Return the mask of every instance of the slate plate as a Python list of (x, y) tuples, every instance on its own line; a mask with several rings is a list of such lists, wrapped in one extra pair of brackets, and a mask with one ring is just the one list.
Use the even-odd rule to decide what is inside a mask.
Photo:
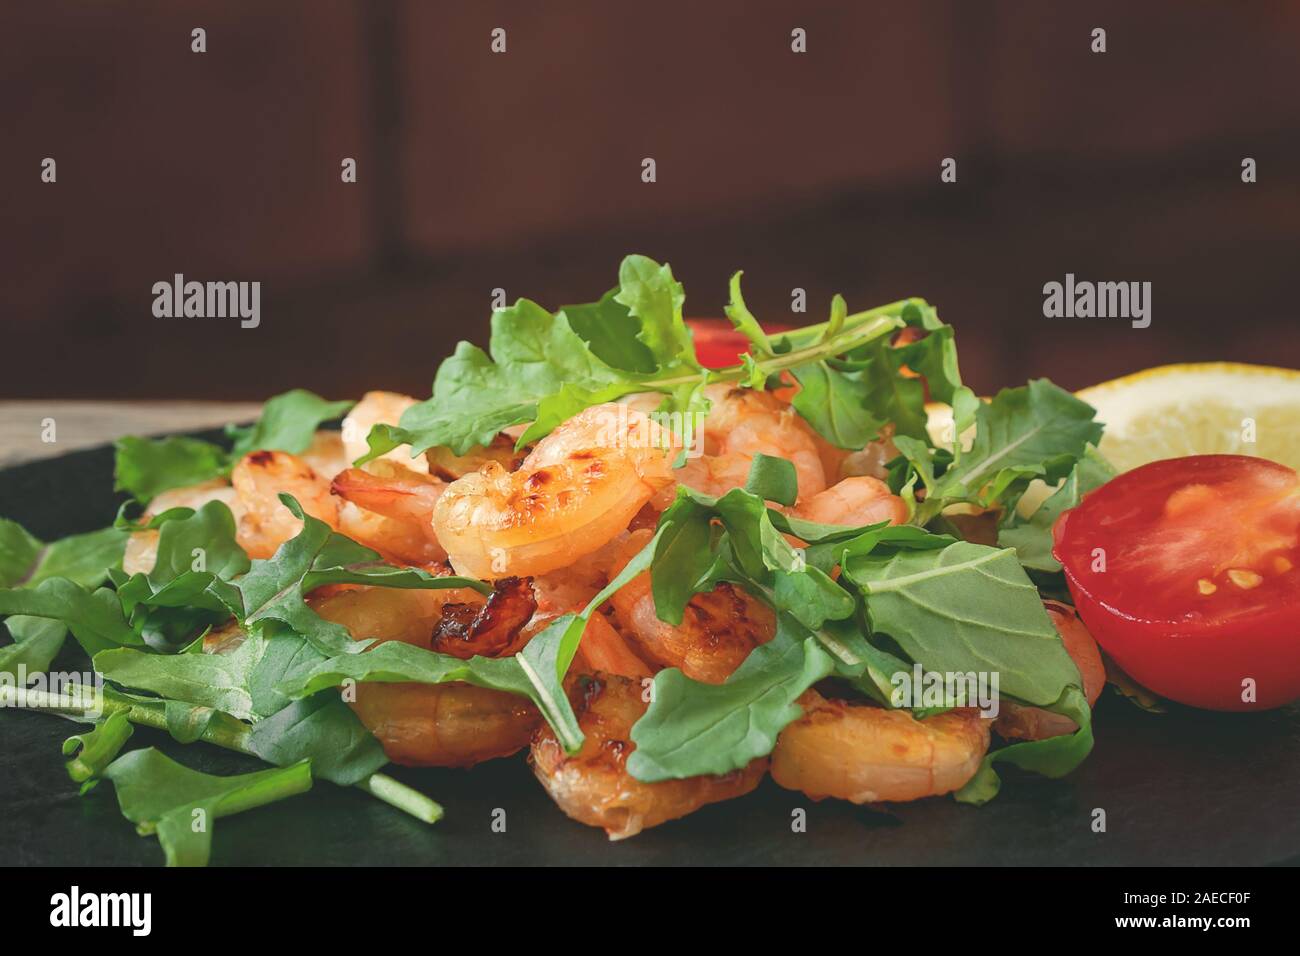
[[(875, 811), (833, 801), (818, 804), (767, 781), (747, 798), (713, 806), (619, 844), (561, 815), (535, 782), (521, 755), (467, 771), (390, 769), (393, 774), (442, 801), (448, 814), (430, 828), (358, 792), (320, 783), (307, 795), (220, 821), (214, 834), (214, 864), (531, 865), (781, 864), (1220, 865), (1300, 863), (1300, 707), (1244, 716), (1177, 710), (1166, 715), (1147, 715), (1107, 690), (1095, 713), (1096, 750), (1070, 778), (1054, 782), (1005, 770), (1003, 793), (983, 809), (942, 798)], [(6, 864), (149, 865), (163, 862), (156, 840), (139, 837), (120, 815), (108, 783), (80, 798), (64, 771), (59, 744), (79, 726), (52, 716), (0, 709), (0, 857)], [(14, 518), (45, 540), (102, 527), (115, 515), (111, 449), (100, 448), (0, 471), (0, 516)], [(190, 766), (218, 774), (263, 767), (258, 761), (202, 744), (181, 747), (159, 732), (138, 728), (130, 746), (155, 745)], [(62, 669), (83, 669), (76, 651), (64, 650)], [(793, 832), (793, 813), (807, 810), (806, 832)], [(1106, 832), (1092, 831), (1096, 809), (1105, 810)], [(504, 811), (505, 832), (493, 831), (497, 811)]]

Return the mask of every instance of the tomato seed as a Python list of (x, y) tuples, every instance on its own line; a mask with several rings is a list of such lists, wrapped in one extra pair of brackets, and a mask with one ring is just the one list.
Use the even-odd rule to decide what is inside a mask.
[(1203, 595), (1209, 595), (1215, 593), (1217, 589), (1216, 585), (1208, 579), (1199, 579), (1197, 585), (1199, 593)]
[(1255, 588), (1261, 584), (1263, 580), (1262, 576), (1254, 571), (1241, 569), (1230, 569), (1227, 573), (1230, 580), (1238, 587), (1246, 590)]

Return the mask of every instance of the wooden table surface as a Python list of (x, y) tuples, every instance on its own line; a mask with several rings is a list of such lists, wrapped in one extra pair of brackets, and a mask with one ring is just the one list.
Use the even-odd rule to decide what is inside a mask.
[(19, 401), (0, 401), (0, 468), (32, 460), (57, 456), (78, 449), (109, 443), (123, 435), (153, 435), (162, 433), (191, 431), (222, 426), (229, 422), (247, 422), (256, 418), (261, 407), (259, 403), (172, 401), (91, 401), (23, 400)]

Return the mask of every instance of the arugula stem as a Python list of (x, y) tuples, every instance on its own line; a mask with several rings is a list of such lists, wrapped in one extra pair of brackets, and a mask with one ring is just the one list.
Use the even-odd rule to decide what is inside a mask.
[[(148, 701), (136, 701), (111, 693), (88, 689), (76, 684), (69, 684), (65, 693), (59, 694), (0, 685), (0, 707), (14, 707), (51, 713), (72, 719), (106, 717), (115, 712), (123, 712), (132, 723), (164, 731), (168, 730), (164, 707)], [(383, 773), (374, 773), (353, 786), (431, 825), (443, 816), (443, 808), (431, 798)], [(223, 748), (251, 756), (257, 756), (248, 743), (251, 727), (243, 723), (240, 730), (213, 724), (205, 728), (199, 739)]]
[[(757, 360), (754, 364), (766, 376), (812, 361), (832, 357), (857, 347), (899, 328), (904, 324), (898, 315), (911, 300), (901, 301), (846, 317), (839, 331), (824, 340), (820, 340), (827, 323), (806, 327), (784, 335), (795, 345), (807, 343), (788, 352)], [(736, 365), (722, 369), (647, 381), (638, 383), (639, 388), (653, 390), (669, 390), (677, 386), (691, 384), (704, 380), (709, 383), (736, 381), (748, 378), (752, 371), (744, 365)]]

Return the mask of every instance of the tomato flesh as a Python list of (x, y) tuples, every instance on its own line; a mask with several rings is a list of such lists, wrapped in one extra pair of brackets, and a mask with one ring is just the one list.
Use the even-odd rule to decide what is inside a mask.
[(1153, 462), (1122, 475), (1086, 496), (1078, 507), (1063, 514), (1054, 529), (1054, 548), (1083, 621), (1100, 644), (1136, 681), (1164, 697), (1193, 706), (1236, 711), (1277, 707), (1300, 697), (1300, 475), (1286, 466), (1258, 458), (1228, 455), (1206, 455)]

